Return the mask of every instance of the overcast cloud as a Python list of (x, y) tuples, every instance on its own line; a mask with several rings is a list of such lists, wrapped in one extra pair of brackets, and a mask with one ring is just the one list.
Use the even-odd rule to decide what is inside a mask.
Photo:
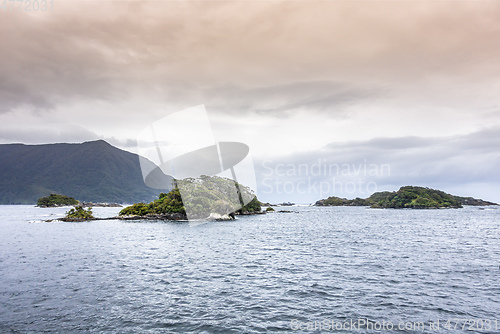
[[(500, 104), (500, 2), (494, 1), (400, 1), (322, 1), (313, 3), (304, 1), (131, 1), (57, 1), (53, 12), (35, 13), (0, 11), (0, 142), (48, 143), (55, 142), (79, 142), (102, 138), (117, 146), (133, 151), (136, 135), (152, 122), (171, 113), (204, 103), (211, 117), (216, 139), (245, 142), (251, 148), (260, 181), (267, 172), (261, 162), (300, 164), (312, 164), (319, 159), (351, 163), (391, 164), (391, 174), (377, 181), (378, 187), (387, 188), (416, 183), (500, 201), (494, 189), (498, 184)], [(293, 201), (313, 201), (321, 194), (294, 194)], [(262, 194), (274, 200), (276, 195)]]
[(346, 198), (367, 197), (375, 191), (393, 191), (404, 185), (417, 185), (441, 189), (457, 195), (483, 197), (499, 202), (500, 198), (498, 191), (500, 184), (500, 157), (497, 150), (500, 145), (500, 128), (494, 128), (463, 136), (436, 138), (406, 137), (398, 138), (377, 138), (366, 141), (328, 144), (324, 149), (313, 152), (259, 160), (256, 165), (259, 178), (259, 196), (270, 201), (278, 201), (284, 197), (291, 201), (310, 202), (333, 195)]

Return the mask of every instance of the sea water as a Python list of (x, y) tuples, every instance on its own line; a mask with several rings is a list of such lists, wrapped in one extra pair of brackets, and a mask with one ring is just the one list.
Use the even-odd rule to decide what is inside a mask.
[[(155, 333), (273, 333), (277, 332), (412, 333), (500, 333), (500, 208), (467, 207), (463, 209), (429, 210), (385, 210), (360, 207), (286, 207), (287, 212), (241, 217), (234, 221), (200, 223), (153, 221), (128, 221), (112, 220), (72, 223), (43, 221), (63, 216), (67, 208), (37, 208), (30, 206), (0, 206), (0, 333), (65, 333), (78, 332)], [(94, 208), (97, 217), (115, 216), (120, 208)]]

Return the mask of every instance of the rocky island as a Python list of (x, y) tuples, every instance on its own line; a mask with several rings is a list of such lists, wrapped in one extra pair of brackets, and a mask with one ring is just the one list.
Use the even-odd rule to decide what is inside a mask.
[(79, 205), (71, 209), (67, 212), (65, 217), (64, 218), (60, 218), (59, 220), (69, 222), (74, 222), (85, 221), (94, 220), (98, 219), (93, 216), (92, 208), (88, 208), (86, 211), (83, 206)]
[(122, 207), (122, 205), (115, 203), (105, 203), (83, 202), (79, 201), (72, 197), (56, 194), (50, 194), (49, 196), (43, 197), (38, 199), (36, 207), (47, 208), (51, 207), (72, 206), (76, 206), (78, 205), (84, 207)]
[(39, 198), (36, 206), (41, 208), (56, 207), (65, 206), (78, 205), (79, 203), (80, 202), (72, 197), (69, 197), (64, 195), (54, 194), (50, 194), (49, 196), (45, 197)]
[[(184, 186), (186, 196), (185, 200), (196, 204), (190, 208), (190, 214), (197, 219), (204, 219), (225, 220), (234, 219), (235, 215), (249, 215), (262, 213), (261, 204), (250, 189), (237, 183), (238, 195), (231, 193), (231, 189), (235, 187), (235, 182), (230, 179), (214, 176), (203, 176), (199, 179), (188, 179), (176, 181), (176, 185)], [(161, 193), (157, 199), (149, 203), (137, 203), (125, 208), (120, 211), (119, 216), (123, 219), (148, 219), (187, 220), (186, 209), (183, 202), (179, 188), (177, 186), (168, 193)], [(247, 199), (246, 204), (241, 207), (237, 201), (239, 199), (242, 203), (243, 198)], [(239, 209), (233, 211), (231, 208), (239, 207)]]
[[(262, 211), (262, 207), (260, 202), (249, 187), (244, 186), (230, 179), (214, 176), (203, 176), (197, 179), (174, 180), (174, 189), (167, 193), (160, 193), (158, 199), (148, 203), (136, 203), (121, 210), (118, 216), (104, 218), (94, 217), (91, 208), (84, 210), (85, 205), (79, 203), (73, 208), (67, 212), (65, 217), (56, 219), (60, 221), (73, 222), (100, 220), (182, 220), (195, 219), (218, 220), (234, 220), (236, 215), (245, 215), (264, 214), (269, 211)], [(180, 185), (184, 191), (184, 200), (191, 205), (188, 215), (179, 187)], [(54, 220), (46, 220), (47, 223)]]
[(448, 194), (442, 191), (424, 187), (410, 186), (403, 186), (398, 191), (388, 192), (377, 192), (365, 199), (359, 198), (351, 199), (341, 198), (333, 196), (316, 202), (314, 206), (368, 206), (372, 208), (388, 208), (401, 209), (405, 208), (420, 209), (457, 208), (461, 208), (465, 205), (478, 206), (499, 205), (495, 203), (469, 197), (461, 197)]

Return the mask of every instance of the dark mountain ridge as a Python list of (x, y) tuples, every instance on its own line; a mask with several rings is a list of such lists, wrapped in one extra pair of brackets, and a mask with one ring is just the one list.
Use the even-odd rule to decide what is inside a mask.
[(0, 145), (0, 204), (35, 204), (38, 198), (54, 193), (70, 196), (82, 201), (130, 203), (153, 200), (162, 191), (149, 188), (143, 182), (138, 155), (117, 148), (102, 140), (74, 144), (65, 143), (36, 145), (14, 144), (6, 144)]

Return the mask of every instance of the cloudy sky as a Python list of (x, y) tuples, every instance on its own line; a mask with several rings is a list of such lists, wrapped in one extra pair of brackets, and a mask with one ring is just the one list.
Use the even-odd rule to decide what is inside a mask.
[(191, 1), (54, 1), (54, 9), (46, 12), (0, 11), (0, 143), (37, 143), (78, 142), (101, 139), (126, 150), (137, 152), (136, 139), (139, 133), (152, 122), (187, 108), (204, 104), (212, 122), (214, 135), (219, 140), (243, 142), (249, 146), (255, 166), (259, 199), (273, 201), (287, 200), (306, 203), (331, 195), (347, 197), (368, 196), (375, 190), (394, 190), (408, 184), (439, 188), (452, 193), (500, 201), (500, 37), (500, 2), (496, 1)]

